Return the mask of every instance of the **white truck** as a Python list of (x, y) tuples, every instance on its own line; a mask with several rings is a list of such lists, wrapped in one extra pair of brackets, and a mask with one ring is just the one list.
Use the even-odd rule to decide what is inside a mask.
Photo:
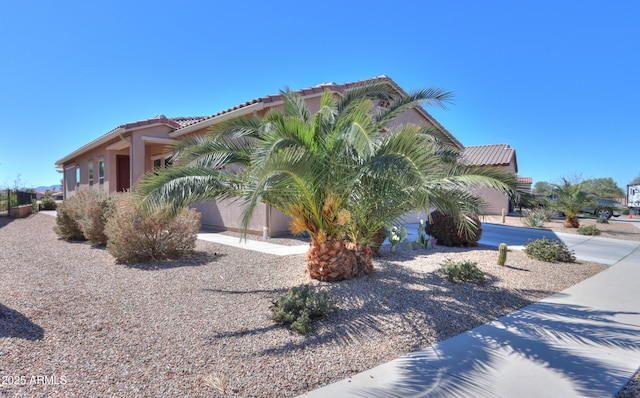
[(640, 184), (635, 184), (631, 185), (627, 185), (627, 207), (635, 212), (635, 214), (639, 214), (640, 210)]

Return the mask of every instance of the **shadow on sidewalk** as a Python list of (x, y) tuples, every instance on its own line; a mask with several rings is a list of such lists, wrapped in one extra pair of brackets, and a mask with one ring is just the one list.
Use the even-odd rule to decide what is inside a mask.
[[(627, 381), (630, 375), (620, 359), (623, 350), (640, 352), (639, 326), (614, 321), (620, 317), (640, 315), (636, 312), (630, 313), (599, 311), (583, 306), (538, 302), (519, 311), (436, 345), (403, 357), (392, 363), (399, 376), (384, 389), (369, 388), (355, 389), (354, 395), (385, 397), (426, 396), (428, 391), (437, 391), (436, 396), (475, 396), (480, 391), (495, 392), (494, 384), (497, 378), (506, 377), (505, 373), (526, 377), (538, 383), (540, 390), (545, 388), (544, 383), (551, 380), (535, 376), (553, 374), (553, 379), (583, 396), (613, 396)], [(549, 389), (554, 387), (550, 384), (545, 387)]]

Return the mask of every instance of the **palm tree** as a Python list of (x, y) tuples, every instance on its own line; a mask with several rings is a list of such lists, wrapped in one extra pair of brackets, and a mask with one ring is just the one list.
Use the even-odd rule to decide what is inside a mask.
[[(311, 238), (310, 248), (307, 254), (307, 269), (312, 278), (323, 280), (341, 280), (368, 273), (372, 270), (372, 252), (368, 245), (379, 230), (413, 209), (439, 209), (455, 216), (461, 229), (471, 230), (476, 227), (470, 216), (482, 209), (483, 201), (469, 192), (472, 188), (488, 186), (507, 192), (515, 188), (515, 178), (492, 168), (467, 166), (460, 162), (460, 152), (445, 143), (450, 139), (434, 128), (426, 126), (402, 125), (390, 129), (390, 123), (401, 113), (424, 104), (442, 105), (451, 99), (451, 94), (437, 89), (420, 90), (406, 95), (385, 81), (354, 86), (337, 98), (327, 90), (322, 97), (319, 111), (313, 116), (301, 96), (288, 90), (281, 93), (285, 111), (271, 110), (261, 119), (254, 116), (239, 117), (213, 126), (208, 137), (191, 139), (177, 144), (173, 166), (157, 174), (145, 176), (135, 188), (149, 206), (170, 205), (174, 210), (199, 200), (236, 198), (244, 204), (243, 225), (246, 230), (255, 206), (260, 202), (273, 206), (291, 218), (290, 228), (293, 233), (308, 232)], [(382, 100), (385, 106), (375, 107)]]
[(553, 184), (553, 195), (557, 198), (553, 204), (553, 206), (564, 213), (566, 218), (563, 225), (568, 228), (579, 228), (579, 223), (577, 216), (585, 207), (593, 205), (594, 201), (591, 195), (582, 190), (582, 184), (563, 178), (561, 184)]

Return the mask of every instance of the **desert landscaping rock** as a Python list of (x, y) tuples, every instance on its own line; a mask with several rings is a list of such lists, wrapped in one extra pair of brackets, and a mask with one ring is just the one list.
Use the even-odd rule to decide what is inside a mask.
[[(117, 264), (104, 248), (58, 240), (52, 229), (56, 219), (45, 215), (35, 215), (22, 220), (0, 219), (0, 370), (4, 383), (0, 388), (0, 395), (23, 397), (138, 397), (198, 397), (223, 396), (220, 390), (226, 387), (226, 396), (251, 397), (291, 397), (344, 378), (465, 331), (561, 290), (608, 268), (597, 263), (551, 264), (533, 260), (521, 252), (509, 251), (506, 267), (496, 265), (497, 249), (483, 246), (466, 249), (437, 247), (433, 250), (390, 253), (383, 248), (381, 257), (374, 260), (375, 270), (371, 275), (337, 283), (310, 281), (305, 274), (304, 255), (278, 257), (198, 240), (196, 254), (186, 259), (128, 266)], [(340, 307), (335, 316), (318, 321), (315, 333), (305, 337), (271, 321), (269, 308), (273, 301), (290, 287), (310, 282), (316, 289), (329, 291)], [(476, 261), (488, 277), (485, 285), (447, 282), (438, 271), (445, 258)], [(228, 380), (228, 385), (216, 389), (204, 381), (209, 375)]]

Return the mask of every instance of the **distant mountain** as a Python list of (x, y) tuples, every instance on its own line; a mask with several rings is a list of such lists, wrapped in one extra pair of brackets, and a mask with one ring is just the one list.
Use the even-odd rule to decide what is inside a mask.
[(34, 188), (34, 191), (37, 192), (44, 192), (48, 190), (55, 191), (60, 191), (61, 189), (61, 185), (52, 185), (50, 186), (41, 186)]

